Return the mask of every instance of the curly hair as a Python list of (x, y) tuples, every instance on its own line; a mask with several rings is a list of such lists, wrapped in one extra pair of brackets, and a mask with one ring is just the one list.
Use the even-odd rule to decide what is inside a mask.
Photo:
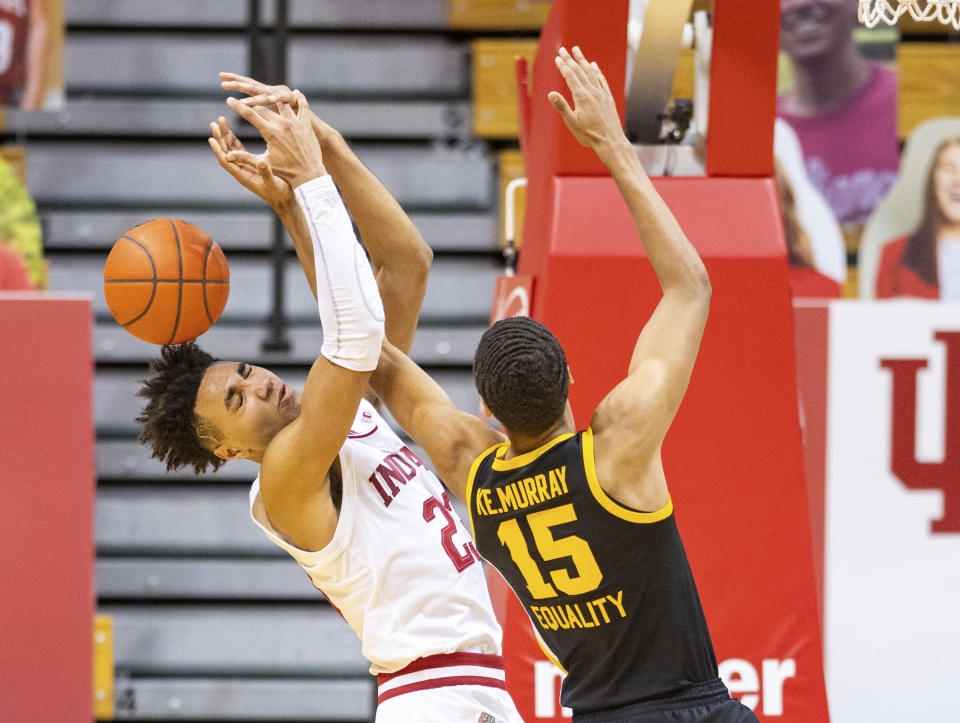
[(483, 335), (474, 356), (473, 373), (477, 390), (490, 411), (509, 431), (532, 435), (543, 433), (562, 416), (568, 395), (569, 375), (565, 354), (558, 340), (543, 324), (527, 317), (513, 317), (496, 322)]
[(137, 440), (152, 447), (152, 457), (165, 462), (167, 470), (175, 470), (192, 464), (197, 473), (205, 472), (210, 465), (215, 471), (225, 462), (204, 446), (199, 436), (220, 439), (221, 431), (198, 417), (194, 410), (199, 387), (206, 370), (217, 360), (191, 341), (183, 344), (163, 346), (160, 358), (151, 361), (149, 367), (152, 377), (142, 380), (138, 396), (146, 398), (148, 402), (136, 420), (144, 426)]

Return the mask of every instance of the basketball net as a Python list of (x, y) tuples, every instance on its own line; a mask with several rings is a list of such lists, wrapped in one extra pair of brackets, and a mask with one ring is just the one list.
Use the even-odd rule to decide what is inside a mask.
[(859, 0), (859, 19), (867, 28), (872, 28), (881, 22), (891, 25), (896, 24), (899, 18), (907, 12), (915, 21), (936, 21), (953, 26), (955, 30), (960, 30), (960, 0)]

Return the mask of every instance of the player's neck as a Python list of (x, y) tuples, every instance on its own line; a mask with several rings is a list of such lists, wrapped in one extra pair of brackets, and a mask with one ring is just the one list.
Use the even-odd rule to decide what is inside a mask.
[(568, 403), (565, 412), (558, 421), (542, 434), (534, 435), (528, 435), (506, 431), (510, 442), (510, 446), (505, 454), (507, 459), (525, 454), (540, 448), (558, 436), (576, 431), (572, 413)]

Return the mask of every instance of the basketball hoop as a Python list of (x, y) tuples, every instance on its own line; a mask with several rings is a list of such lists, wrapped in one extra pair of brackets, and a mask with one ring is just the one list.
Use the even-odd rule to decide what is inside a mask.
[(960, 0), (859, 0), (859, 20), (871, 29), (881, 22), (891, 25), (896, 24), (899, 18), (907, 12), (915, 21), (936, 21), (953, 26), (955, 30), (960, 30)]

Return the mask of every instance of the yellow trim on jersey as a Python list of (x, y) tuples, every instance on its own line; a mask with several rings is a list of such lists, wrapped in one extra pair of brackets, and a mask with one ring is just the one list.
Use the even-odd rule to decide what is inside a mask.
[(505, 443), (502, 445), (503, 449), (498, 449), (492, 464), (492, 469), (499, 471), (505, 471), (519, 468), (533, 461), (554, 446), (572, 437), (576, 433), (566, 433), (555, 437), (537, 449), (531, 451), (509, 459), (502, 459), (509, 445)]
[(536, 641), (541, 650), (550, 662), (552, 663), (566, 675), (569, 673), (560, 663), (556, 656), (551, 652), (533, 624), (533, 620), (531, 618), (531, 627), (534, 633)]
[(582, 443), (584, 467), (590, 489), (597, 501), (610, 513), (629, 522), (649, 524), (658, 522), (670, 516), (673, 512), (672, 498), (668, 497), (667, 503), (661, 509), (651, 512), (641, 512), (625, 507), (608, 496), (599, 483), (595, 468), (594, 445), (592, 428), (588, 428), (582, 435)]
[(501, 447), (506, 448), (510, 442), (501, 442), (487, 449), (479, 455), (472, 463), (468, 474), (468, 478), (466, 486), (465, 495), (471, 534), (472, 538), (476, 541), (476, 535), (474, 529), (474, 516), (473, 511), (472, 490), (478, 468), (484, 459), (492, 452)]

